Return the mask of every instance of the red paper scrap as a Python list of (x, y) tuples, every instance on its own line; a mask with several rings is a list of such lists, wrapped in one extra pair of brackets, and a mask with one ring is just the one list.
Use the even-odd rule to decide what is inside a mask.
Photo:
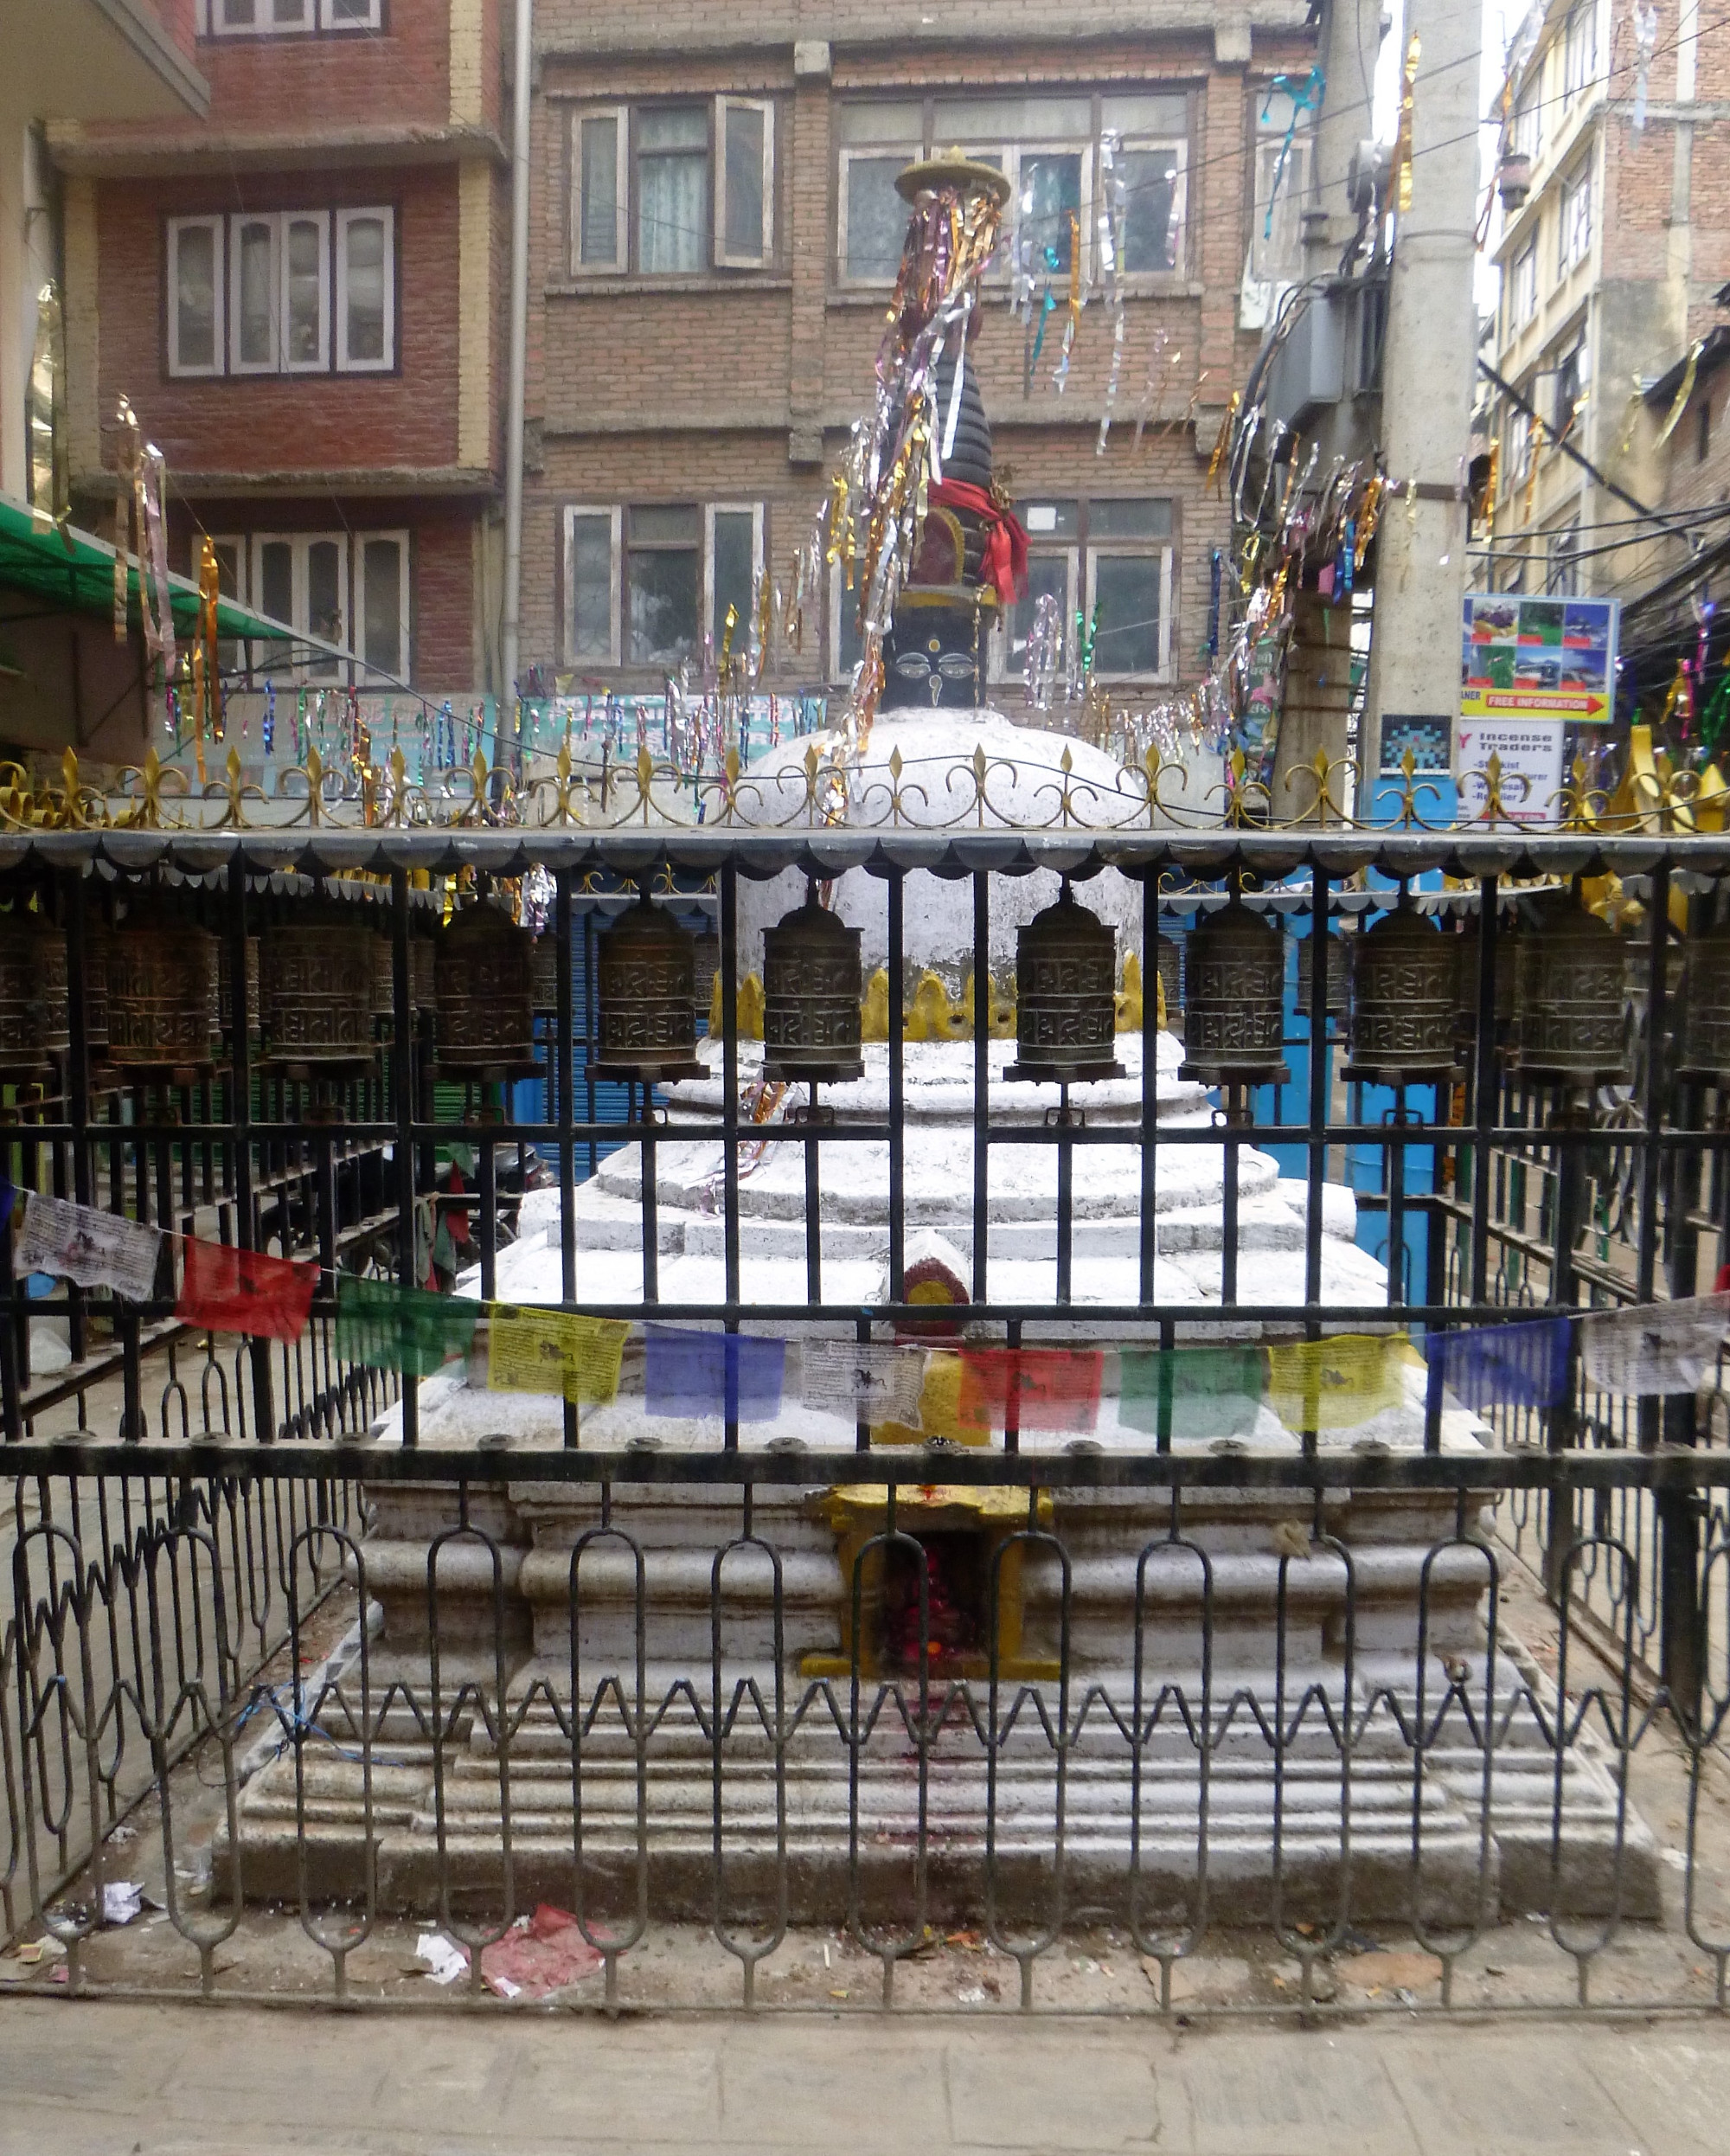
[(603, 1954), (587, 1941), (572, 1913), (542, 1903), (526, 1922), (521, 1922), (482, 1951), (481, 1973), (489, 1988), (500, 1997), (539, 2000), (593, 1973), (603, 1966)]
[(959, 1420), (1007, 1428), (1010, 1402), (1015, 1403), (1016, 1428), (1085, 1434), (1096, 1427), (1100, 1396), (1103, 1357), (1100, 1351), (1051, 1348), (987, 1349), (963, 1349)]
[(319, 1271), (316, 1262), (293, 1263), (234, 1247), (191, 1240), (186, 1243), (183, 1281), (175, 1315), (185, 1322), (203, 1330), (260, 1335), (293, 1344), (306, 1329)]

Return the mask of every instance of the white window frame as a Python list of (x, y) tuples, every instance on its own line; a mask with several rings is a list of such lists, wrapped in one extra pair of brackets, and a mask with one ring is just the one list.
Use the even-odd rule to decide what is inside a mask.
[[(1022, 158), (1080, 155), (1080, 196), (1078, 215), (1081, 285), (1085, 293), (1098, 274), (1096, 227), (1098, 141), (1054, 138), (1051, 140), (1017, 144), (988, 144), (966, 149), (967, 157), (996, 157), (1010, 184), (1008, 245), (999, 246), (985, 274), (990, 281), (1005, 281), (1011, 274), (1015, 253), (1019, 248), (1022, 192)], [(1045, 272), (1042, 264), (1035, 266), (1031, 272), (1036, 282), (1047, 273), (1067, 287), (1067, 271)], [(1150, 145), (1135, 142), (1124, 146), (1140, 148)]]
[(1567, 18), (1561, 32), (1563, 99), (1570, 102), (1592, 86), (1599, 78), (1597, 0), (1578, 0)]
[[(752, 555), (753, 587), (765, 570), (765, 528), (764, 504), (760, 502), (737, 502), (720, 501), (703, 504), (702, 587), (700, 634), (712, 632), (714, 618), (715, 521), (717, 515), (749, 515), (752, 518)], [(752, 625), (747, 621), (741, 625), (748, 633)]]
[(1593, 200), (1592, 166), (1590, 156), (1563, 183), (1559, 199), (1559, 283), (1590, 256), (1592, 241)]
[[(338, 549), (338, 593), (343, 615), (343, 633), (329, 640), (352, 649), (352, 562), (348, 534), (341, 531), (261, 532), (249, 535), (248, 570), (251, 590), (263, 594), (262, 551), (267, 544), (286, 544), (291, 549), (291, 614), (287, 624), (298, 638), (311, 638), (309, 556), (313, 545), (334, 542)], [(262, 640), (255, 640), (248, 658), (249, 670), (269, 679), (301, 683), (316, 681), (324, 685), (343, 685), (350, 669), (330, 660), (331, 673), (314, 672), (314, 666), (326, 664), (304, 654), (279, 669), (267, 664), (267, 647)]]
[[(623, 505), (618, 504), (573, 503), (564, 505), (561, 520), (561, 541), (564, 570), (560, 642), (571, 667), (598, 666), (619, 667), (622, 663), (623, 567)], [(578, 654), (573, 648), (573, 524), (578, 517), (608, 519), (610, 538), (610, 589), (609, 651), (605, 659), (593, 654)]]
[[(1187, 258), (1188, 167), (1188, 141), (1148, 135), (1124, 137), (1118, 146), (1118, 154), (1168, 151), (1173, 156), (1177, 171), (1174, 189), (1174, 215), (1177, 239), (1176, 259), (1172, 266), (1160, 271), (1128, 273), (1118, 265), (1118, 277), (1128, 279), (1133, 290), (1155, 288), (1160, 280), (1184, 275)], [(1305, 130), (1300, 127), (1293, 144), (1294, 159), (1300, 145), (1307, 157), (1312, 145)], [(1105, 201), (1103, 165), (1099, 171), (1099, 199)], [(1287, 187), (1292, 185), (1292, 164), (1288, 162)], [(1303, 184), (1307, 187), (1307, 161)]]
[[(383, 0), (368, 0), (364, 20), (336, 20), (336, 0), (307, 0), (304, 22), (282, 25), (273, 21), (256, 21), (250, 24), (230, 24), (222, 20), (222, 0), (197, 0), (194, 32), (198, 36), (222, 39), (254, 37), (380, 33), (383, 28)], [(259, 12), (274, 15), (274, 0), (259, 0)]]
[[(171, 217), (167, 223), (167, 312), (168, 371), (171, 376), (196, 379), (221, 377), (227, 369), (226, 304), (227, 274), (226, 219), (221, 215)], [(194, 229), (206, 231), (212, 235), (214, 296), (213, 323), (213, 363), (208, 366), (185, 363), (179, 354), (180, 328), (178, 249), (181, 233)]]
[(1538, 268), (1539, 241), (1535, 232), (1512, 260), (1509, 273), (1510, 291), (1510, 327), (1515, 330), (1522, 328), (1535, 318), (1538, 303)]
[(1091, 624), (1096, 611), (1097, 565), (1102, 555), (1113, 558), (1137, 557), (1159, 561), (1159, 640), (1157, 671), (1150, 677), (1134, 671), (1113, 672), (1097, 671), (1096, 678), (1102, 681), (1131, 681), (1147, 679), (1163, 683), (1171, 678), (1172, 617), (1171, 613), (1175, 544), (1171, 539), (1149, 541), (1109, 538), (1096, 542), (1090, 535), (1086, 547), (1085, 617)]
[[(297, 209), (282, 211), (235, 213), (228, 220), (227, 268), (230, 291), (238, 296), (240, 285), (241, 234), (249, 227), (265, 226), (271, 234), (271, 286), (272, 293), (272, 350), (268, 361), (244, 361), (240, 355), (242, 318), (238, 303), (227, 309), (229, 330), (228, 371), (236, 375), (322, 374), (330, 372), (330, 212), (324, 209)], [(289, 260), (286, 237), (290, 225), (311, 224), (318, 230), (319, 350), (316, 359), (295, 361), (289, 355)]]
[[(1078, 538), (1050, 543), (1029, 543), (1029, 560), (1063, 560), (1066, 570), (1064, 610), (1060, 624), (1066, 641), (1073, 632), (1080, 582), (1080, 543)], [(1026, 681), (1026, 664), (1016, 668), (1011, 645), (1011, 609), (998, 609), (998, 617), (987, 645), (987, 679), (992, 683), (1014, 683)]]
[[(714, 169), (712, 192), (714, 220), (713, 266), (722, 268), (766, 269), (773, 262), (776, 224), (774, 105), (772, 99), (721, 94), (715, 98), (713, 131)], [(728, 112), (734, 109), (759, 112), (763, 124), (761, 247), (756, 253), (734, 254), (727, 247), (727, 125)]]
[[(326, 343), (330, 345), (334, 371), (345, 374), (389, 373), (396, 369), (396, 316), (397, 252), (394, 209), (387, 205), (347, 207), (337, 211), (335, 258), (335, 321)], [(384, 324), (384, 356), (379, 360), (357, 360), (348, 357), (348, 234), (355, 222), (381, 220), (384, 234), (383, 287)]]
[(843, 145), (838, 153), (837, 183), (836, 275), (838, 286), (853, 291), (883, 290), (894, 285), (895, 273), (893, 269), (885, 276), (862, 276), (850, 273), (848, 265), (848, 169), (854, 160), (875, 162), (902, 154), (913, 161), (924, 154), (923, 143), (885, 142), (875, 144), (859, 143)]
[[(1290, 263), (1278, 268), (1263, 259), (1258, 267), (1259, 250), (1273, 243), (1262, 238), (1285, 138), (1284, 130), (1259, 130), (1255, 144), (1248, 273), (1258, 282), (1283, 289), (1299, 281), (1303, 276), (1302, 204), (1310, 189), (1316, 138), (1306, 125), (1300, 125), (1294, 132), (1279, 192), (1279, 201), (1298, 205), (1293, 219), (1293, 256)], [(1266, 172), (1267, 192), (1262, 192), (1263, 167)], [(1278, 203), (1275, 204), (1275, 228), (1278, 231)], [(1187, 169), (1180, 174), (1180, 186), (1187, 178)], [(1182, 206), (1187, 212), (1187, 193)]]
[[(575, 108), (571, 119), (571, 198), (570, 268), (573, 277), (625, 276), (630, 270), (630, 107), (622, 104), (588, 104)], [(611, 263), (585, 263), (582, 259), (582, 236), (584, 232), (582, 126), (586, 120), (609, 119), (615, 122), (615, 254)]]
[[(407, 680), (412, 673), (410, 638), (412, 621), (411, 586), (412, 555), (408, 529), (362, 529), (354, 532), (351, 570), (353, 592), (349, 633), (345, 640), (359, 662), (355, 670), (356, 685), (391, 685), (394, 680)], [(370, 545), (391, 542), (397, 547), (400, 565), (399, 585), (399, 633), (400, 673), (396, 677), (368, 664), (363, 648), (366, 619), (366, 552)]]
[(368, 11), (365, 20), (345, 19), (340, 21), (336, 18), (334, 0), (317, 0), (318, 28), (323, 32), (332, 35), (380, 33), (383, 28), (383, 0), (368, 0)]

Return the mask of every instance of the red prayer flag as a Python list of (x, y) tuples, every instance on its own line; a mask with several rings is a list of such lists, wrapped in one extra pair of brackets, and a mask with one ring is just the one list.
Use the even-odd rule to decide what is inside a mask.
[(234, 1247), (190, 1239), (186, 1242), (183, 1280), (175, 1315), (185, 1322), (204, 1330), (260, 1335), (293, 1344), (306, 1328), (318, 1276), (317, 1262), (294, 1263)]
[(1054, 1348), (988, 1349), (963, 1349), (960, 1421), (1007, 1427), (1010, 1401), (1015, 1402), (1016, 1428), (1085, 1433), (1095, 1428), (1099, 1403), (1103, 1358), (1100, 1351)]

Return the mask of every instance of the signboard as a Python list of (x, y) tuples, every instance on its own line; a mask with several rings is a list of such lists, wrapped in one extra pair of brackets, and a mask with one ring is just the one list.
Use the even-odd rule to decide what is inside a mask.
[(1408, 749), (1412, 753), (1414, 776), (1445, 773), (1450, 769), (1449, 744), (1451, 721), (1446, 713), (1413, 714), (1384, 713), (1381, 720), (1380, 770), (1382, 778), (1403, 778), (1404, 759)]
[(1499, 760), (1500, 820), (1530, 826), (1554, 827), (1563, 774), (1563, 722), (1556, 719), (1480, 721), (1464, 717), (1454, 729), (1455, 766), (1460, 823), (1483, 818), (1488, 796), (1485, 771), (1492, 754)]
[(1464, 596), (1461, 715), (1464, 720), (1556, 720), (1607, 726), (1612, 720), (1620, 604), (1618, 600), (1479, 593)]

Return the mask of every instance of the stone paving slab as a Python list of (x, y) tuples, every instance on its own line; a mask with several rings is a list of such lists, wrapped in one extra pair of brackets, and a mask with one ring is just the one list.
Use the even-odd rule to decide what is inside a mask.
[(1146, 2149), (1221, 2156), (1717, 2156), (1730, 2103), (1730, 2026), (1708, 2021), (1645, 2023), (1535, 2021), (1509, 2027), (1409, 2020), (1317, 2031), (1255, 2024), (1185, 2031), (1064, 2018), (985, 2025), (908, 2015), (868, 2022), (855, 2015), (518, 2019), (496, 2027), (442, 2013), (387, 2016), (15, 1999), (0, 2005), (0, 2156), (571, 2156), (572, 2152), (682, 2156), (749, 2146), (801, 2156), (874, 2156), (889, 2147), (1074, 2156)]

